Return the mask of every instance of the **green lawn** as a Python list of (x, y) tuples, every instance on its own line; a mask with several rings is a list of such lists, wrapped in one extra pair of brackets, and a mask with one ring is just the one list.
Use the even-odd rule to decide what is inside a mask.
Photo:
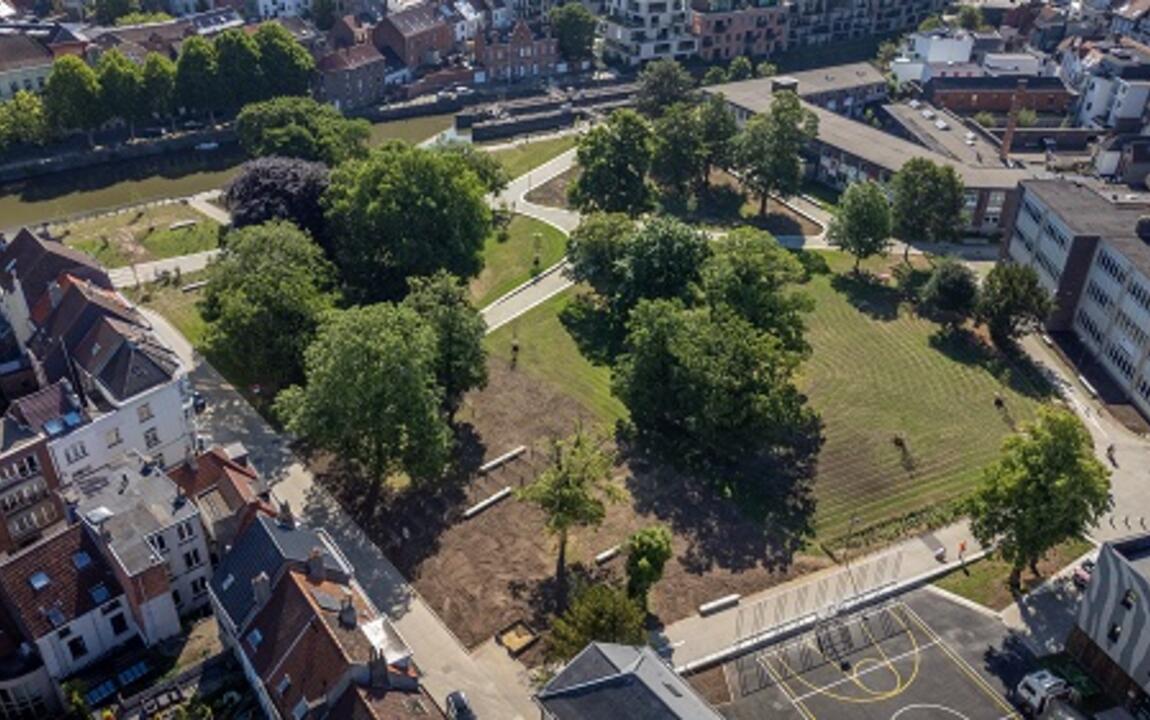
[[(1012, 603), (1013, 599), (1008, 584), (1010, 566), (995, 555), (970, 564), (964, 568), (952, 572), (936, 582), (937, 586), (997, 611), (1004, 609)], [(1047, 577), (1073, 562), (1094, 547), (1087, 540), (1073, 539), (1055, 548), (1039, 565), (1040, 575), (1036, 577), (1027, 568), (1022, 575), (1022, 587), (1024, 594), (1041, 584)]]
[(204, 273), (188, 274), (182, 278), (179, 286), (154, 283), (145, 285), (138, 289), (132, 288), (124, 291), (130, 300), (159, 313), (171, 322), (197, 350), (203, 351), (207, 327), (197, 305), (203, 294), (201, 289), (185, 292), (179, 288), (203, 279)]
[[(805, 288), (817, 304), (808, 321), (812, 356), (801, 368), (799, 383), (824, 421), (825, 444), (820, 454), (815, 484), (817, 536), (833, 545), (845, 535), (855, 515), (857, 542), (884, 542), (913, 530), (913, 523), (935, 519), (971, 490), (982, 468), (997, 456), (1003, 438), (1016, 426), (1031, 419), (1044, 396), (1029, 374), (1009, 366), (972, 339), (942, 341), (938, 324), (915, 315), (910, 308), (897, 302), (893, 289), (859, 284), (848, 273), (852, 260), (840, 253), (821, 253), (832, 273), (814, 276)], [(520, 366), (564, 391), (608, 423), (625, 415), (626, 410), (609, 392), (609, 368), (592, 364), (580, 352), (558, 315), (574, 295), (571, 291), (551, 300), (488, 337), (491, 354), (508, 358), (514, 332), (520, 341)], [(1005, 398), (1008, 417), (993, 406), (996, 391)], [(870, 262), (863, 267), (881, 272), (893, 261)], [(892, 442), (896, 434), (906, 439), (906, 454)]]
[(511, 178), (516, 178), (545, 163), (574, 147), (577, 139), (575, 135), (567, 135), (561, 137), (523, 143), (511, 148), (492, 151), (492, 155), (504, 166)]
[(563, 257), (566, 246), (566, 238), (560, 231), (550, 225), (526, 216), (515, 215), (510, 223), (508, 240), (501, 242), (494, 233), (488, 238), (484, 250), (485, 269), (470, 284), (472, 296), (477, 306), (484, 307), (532, 277), (535, 255), (538, 250), (540, 260), (538, 268), (542, 270), (552, 266)]
[[(183, 203), (171, 203), (60, 224), (52, 229), (66, 244), (92, 255), (106, 267), (113, 268), (208, 250), (217, 247), (219, 226), (215, 221)], [(171, 225), (193, 220), (195, 225), (173, 229)]]
[[(893, 289), (857, 282), (847, 273), (852, 261), (841, 253), (825, 253), (834, 274), (815, 275), (806, 287), (817, 305), (808, 322), (813, 354), (801, 369), (801, 385), (824, 420), (826, 442), (820, 454), (815, 492), (818, 503), (816, 526), (821, 537), (832, 540), (846, 533), (852, 516), (859, 518), (857, 528), (875, 530), (883, 524), (905, 515), (933, 511), (968, 493), (983, 467), (996, 457), (1003, 439), (1011, 430), (1010, 424), (1032, 420), (1042, 391), (1032, 383), (1030, 375), (1009, 367), (973, 339), (940, 342), (939, 326), (898, 303)], [(993, 406), (996, 391), (1004, 397), (1009, 418)], [(906, 440), (906, 454), (893, 443), (897, 434)], [(869, 265), (882, 270), (883, 260)]]
[(371, 129), (371, 137), (369, 143), (373, 145), (381, 144), (384, 140), (395, 139), (404, 140), (414, 144), (425, 140), (451, 127), (454, 121), (454, 116), (450, 114), (410, 118), (374, 124)]
[(513, 339), (518, 339), (520, 349), (518, 362), (519, 367), (550, 383), (580, 403), (605, 425), (612, 425), (616, 420), (626, 416), (626, 408), (610, 393), (610, 368), (593, 364), (581, 354), (575, 342), (560, 320), (559, 315), (575, 296), (573, 288), (560, 294), (487, 336), (485, 343), (491, 355), (506, 360), (510, 358)]

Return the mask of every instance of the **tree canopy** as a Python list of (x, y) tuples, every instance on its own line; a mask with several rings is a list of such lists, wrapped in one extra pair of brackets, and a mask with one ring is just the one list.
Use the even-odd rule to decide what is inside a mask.
[(170, 117), (175, 110), (177, 68), (175, 63), (165, 56), (151, 51), (146, 56), (142, 72), (142, 98), (148, 113), (160, 118)]
[(324, 314), (334, 306), (334, 271), (312, 239), (290, 223), (275, 221), (230, 232), (221, 256), (209, 266), (201, 309), (208, 326), (207, 343), (215, 359), (237, 372), (249, 383), (259, 383), (271, 392), (303, 380), (303, 357)]
[(732, 59), (728, 67), (728, 76), (730, 81), (738, 81), (753, 78), (755, 74), (755, 70), (751, 61), (748, 57), (740, 55)]
[(635, 222), (624, 213), (591, 213), (583, 216), (578, 227), (570, 234), (567, 244), (567, 256), (570, 266), (570, 275), (575, 281), (588, 283), (597, 294), (605, 298), (613, 297), (618, 293), (623, 282), (624, 265), (629, 243), (635, 230)]
[(0, 103), (0, 150), (9, 145), (18, 143), (38, 145), (47, 142), (51, 135), (51, 129), (42, 97), (21, 89), (9, 101)]
[(921, 301), (932, 310), (943, 315), (950, 323), (957, 323), (973, 314), (977, 304), (979, 289), (977, 278), (973, 270), (954, 258), (944, 258), (936, 264), (921, 292)]
[(141, 68), (114, 48), (102, 54), (96, 69), (100, 87), (101, 101), (108, 115), (122, 119), (130, 125), (134, 135), (134, 124), (136, 120), (146, 118), (147, 106), (143, 93), (143, 74)]
[(707, 156), (701, 124), (694, 108), (681, 104), (670, 107), (654, 124), (654, 137), (651, 170), (652, 178), (668, 192), (681, 197), (686, 196), (692, 188), (704, 184)]
[(732, 162), (735, 138), (738, 133), (738, 126), (734, 113), (721, 94), (710, 94), (700, 104), (697, 109), (699, 129), (703, 149), (704, 179), (708, 179), (713, 168), (726, 166)]
[(455, 412), (467, 391), (485, 386), (487, 382), (487, 356), (483, 341), (486, 331), (486, 323), (471, 301), (467, 287), (457, 278), (443, 271), (429, 277), (412, 278), (409, 282), (410, 291), (402, 303), (415, 311), (435, 331), (437, 344), (436, 379), (444, 393), (445, 410), (451, 415)]
[(646, 64), (639, 77), (639, 88), (636, 98), (636, 105), (640, 111), (649, 116), (656, 117), (662, 114), (665, 109), (677, 103), (683, 103), (691, 100), (694, 84), (692, 77), (680, 63), (672, 59), (660, 59)]
[(405, 293), (407, 277), (430, 275), (441, 269), (462, 278), (470, 278), (482, 269), (484, 244), (492, 229), (492, 214), (485, 198), (486, 188), (461, 156), (417, 148), (397, 141), (373, 150), (367, 157), (346, 162), (334, 169), (325, 202), (333, 256), (343, 278), (356, 298), (371, 300), (400, 298)]
[(857, 272), (862, 259), (885, 254), (890, 247), (892, 224), (890, 207), (884, 192), (877, 184), (869, 181), (851, 183), (844, 192), (837, 206), (828, 231), (829, 242), (834, 246), (844, 250), (855, 257), (855, 271)]
[(251, 157), (275, 155), (318, 161), (333, 166), (351, 158), (363, 155), (371, 131), (367, 121), (346, 118), (335, 108), (306, 97), (279, 97), (245, 106), (237, 118), (236, 129), (242, 146)]
[(441, 412), (443, 393), (436, 381), (437, 343), (435, 332), (413, 309), (385, 303), (330, 312), (305, 354), (305, 384), (293, 386), (281, 392), (274, 407), (290, 431), (307, 438), (309, 442), (361, 466), (376, 486), (394, 473), (403, 472), (417, 482), (439, 478), (450, 457), (451, 438), (449, 427)]
[(571, 202), (582, 211), (624, 212), (635, 216), (650, 205), (650, 191), (646, 178), (650, 168), (653, 149), (653, 134), (650, 124), (633, 110), (616, 110), (605, 123), (595, 126), (578, 140), (577, 157), (581, 172), (578, 178), (569, 188)]
[(96, 72), (80, 58), (72, 55), (64, 55), (55, 61), (44, 90), (44, 107), (50, 124), (60, 131), (92, 131), (102, 123), (105, 117), (99, 81)]
[(202, 36), (195, 35), (184, 41), (176, 67), (176, 92), (180, 104), (187, 110), (198, 113), (212, 113), (221, 107), (221, 94), (218, 75), (218, 59), (214, 45)]
[(1023, 334), (1042, 323), (1054, 308), (1050, 294), (1041, 286), (1036, 272), (1033, 268), (1012, 263), (997, 263), (986, 278), (980, 294), (976, 312), (979, 320), (986, 324), (993, 339), (1001, 346), (1009, 346)]
[(549, 15), (552, 30), (558, 42), (559, 51), (564, 60), (571, 62), (577, 62), (591, 58), (598, 20), (581, 2), (571, 1), (552, 8)]
[(818, 127), (817, 117), (799, 103), (798, 96), (788, 90), (775, 94), (770, 107), (765, 113), (752, 117), (736, 141), (736, 164), (741, 171), (745, 185), (760, 198), (760, 215), (765, 217), (769, 195), (773, 193), (788, 196), (797, 193), (801, 184), (801, 162), (800, 153), (806, 143), (816, 136)]
[(1093, 442), (1088, 431), (1074, 414), (1063, 408), (1043, 407), (1035, 422), (1005, 440), (1000, 459), (984, 471), (978, 487), (970, 503), (973, 535), (987, 547), (997, 542), (997, 550), (1012, 567), (1011, 586), (1017, 588), (1022, 567), (1033, 566), (1051, 549), (1066, 540), (1084, 535), (1111, 506), (1109, 470), (1094, 456)]
[(644, 610), (621, 589), (607, 585), (597, 584), (588, 587), (578, 594), (567, 611), (555, 619), (550, 636), (549, 655), (556, 660), (568, 660), (580, 652), (591, 642), (606, 642), (633, 645), (644, 645), (646, 637)]
[(485, 186), (487, 192), (496, 195), (502, 192), (507, 186), (510, 180), (507, 170), (491, 153), (481, 149), (477, 149), (472, 143), (458, 142), (450, 142), (433, 146), (436, 151), (450, 153), (458, 156), (472, 170)]
[(214, 43), (217, 54), (219, 87), (224, 95), (222, 106), (234, 111), (249, 103), (267, 97), (260, 50), (254, 38), (240, 28), (232, 28), (224, 31), (217, 36)]
[(647, 604), (647, 598), (650, 590), (662, 577), (666, 563), (673, 555), (671, 533), (664, 525), (654, 525), (638, 531), (630, 536), (626, 544), (627, 552), (626, 572), (628, 594), (639, 601), (644, 608)]
[(906, 162), (893, 178), (891, 184), (893, 195), (892, 218), (896, 235), (905, 242), (917, 239), (939, 242), (951, 241), (960, 236), (966, 224), (963, 219), (964, 187), (961, 179), (952, 167), (937, 165), (927, 158), (916, 157)]
[(275, 22), (266, 22), (261, 24), (255, 33), (254, 38), (259, 50), (261, 74), (265, 85), (264, 97), (303, 96), (308, 94), (315, 66), (313, 57), (291, 34), (285, 27)]
[(238, 228), (260, 224), (275, 219), (287, 220), (311, 234), (312, 238), (322, 242), (326, 238), (322, 197), (329, 184), (329, 170), (324, 164), (292, 158), (265, 157), (246, 162), (239, 173), (227, 186), (224, 198), (232, 216), (232, 226)]

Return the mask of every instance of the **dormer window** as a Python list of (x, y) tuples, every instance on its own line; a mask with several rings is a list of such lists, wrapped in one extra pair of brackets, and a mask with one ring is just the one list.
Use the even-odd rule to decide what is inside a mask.
[(1136, 591), (1132, 589), (1128, 589), (1124, 594), (1122, 602), (1123, 607), (1129, 610), (1132, 609), (1137, 601), (1137, 595)]
[(248, 633), (247, 639), (253, 650), (257, 650), (263, 639), (261, 631), (257, 628)]
[(277, 685), (277, 692), (282, 698), (291, 686), (291, 678), (289, 674), (285, 674), (281, 679)]

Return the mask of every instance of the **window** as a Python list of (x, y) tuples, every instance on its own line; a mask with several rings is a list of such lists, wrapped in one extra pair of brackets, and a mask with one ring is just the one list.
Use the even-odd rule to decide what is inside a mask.
[(128, 626), (123, 613), (119, 613), (111, 617), (110, 622), (110, 626), (115, 636), (120, 636), (128, 631)]
[(297, 703), (293, 709), (292, 714), (294, 720), (302, 720), (307, 716), (309, 709), (306, 698), (301, 698), (301, 700)]
[(285, 674), (281, 679), (277, 685), (277, 693), (282, 697), (291, 686), (291, 679), (289, 674)]
[(193, 524), (191, 521), (187, 521), (177, 526), (177, 531), (178, 537), (181, 542), (195, 537), (195, 529)]
[(1134, 365), (1128, 353), (1120, 346), (1112, 342), (1108, 346), (1106, 350), (1106, 355), (1112, 364), (1120, 373), (1124, 378), (1129, 379), (1133, 376)]
[(1108, 635), (1108, 637), (1111, 642), (1115, 642), (1120, 639), (1122, 630), (1121, 625), (1117, 623), (1111, 625)]
[(178, 606), (181, 606), (183, 602), (178, 590), (173, 590), (172, 593), (173, 602)]
[(257, 627), (248, 633), (247, 639), (253, 650), (257, 650), (262, 640), (262, 634)]
[(43, 590), (45, 588), (50, 584), (50, 578), (44, 571), (38, 571), (29, 578), (29, 582), (32, 588), (37, 591)]
[(1108, 307), (1113, 301), (1092, 279), (1088, 284), (1086, 291), (1087, 296), (1104, 309)]
[(149, 403), (144, 403), (137, 408), (138, 419), (140, 423), (145, 423), (153, 418), (153, 414)]
[(72, 555), (73, 564), (77, 570), (81, 570), (87, 567), (91, 564), (91, 557), (86, 551), (79, 551)]
[(1137, 593), (1132, 589), (1128, 589), (1124, 594), (1122, 604), (1126, 609), (1132, 609), (1137, 601)]
[(1122, 285), (1125, 281), (1126, 275), (1126, 270), (1110, 253), (1105, 250), (1100, 250), (1098, 254), (1098, 263), (1101, 268), (1117, 282)]
[(144, 432), (144, 436), (145, 444), (147, 449), (151, 449), (159, 445), (160, 441), (157, 430), (154, 428), (150, 428)]
[(203, 595), (207, 590), (207, 579), (202, 577), (192, 581), (191, 586), (194, 596), (198, 597)]
[(68, 464), (73, 464), (87, 457), (89, 455), (84, 442), (78, 442), (65, 449), (65, 458)]
[(185, 568), (190, 569), (197, 567), (202, 564), (202, 559), (198, 548), (194, 548), (184, 554)]
[(77, 636), (68, 641), (68, 648), (73, 660), (79, 660), (88, 654), (88, 650), (84, 638), (81, 636)]
[(118, 428), (113, 428), (106, 433), (107, 448), (112, 448), (122, 443), (122, 438)]

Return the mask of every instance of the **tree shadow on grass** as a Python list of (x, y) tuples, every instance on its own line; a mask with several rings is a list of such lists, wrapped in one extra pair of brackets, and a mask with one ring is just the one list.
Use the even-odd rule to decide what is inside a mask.
[[(558, 581), (553, 572), (543, 579), (515, 579), (508, 583), (508, 592), (513, 599), (524, 602), (530, 610), (530, 616), (523, 619), (537, 632), (547, 629), (558, 611)], [(567, 597), (568, 603), (580, 593), (581, 589), (610, 580), (610, 572), (605, 568), (591, 566), (578, 562), (567, 565)]]
[(875, 276), (866, 273), (835, 275), (830, 282), (834, 289), (845, 296), (849, 303), (859, 311), (876, 320), (889, 322), (897, 319), (902, 298), (899, 290), (888, 285)]
[(560, 321), (576, 343), (582, 355), (595, 364), (611, 366), (614, 361), (623, 350), (625, 330), (608, 308), (598, 303), (592, 295), (579, 294), (560, 312)]
[[(1039, 400), (1048, 399), (1054, 392), (1053, 386), (1026, 354), (1016, 349), (1006, 351), (993, 347), (966, 327), (943, 327), (929, 338), (930, 345), (950, 359), (965, 365), (981, 367), (1005, 385), (1021, 395)], [(1004, 406), (1003, 410), (1009, 422), (1009, 408)]]
[(826, 258), (825, 253), (798, 249), (789, 250), (802, 266), (804, 271), (804, 281), (808, 280), (812, 277), (818, 275), (829, 275), (832, 271)]
[(738, 571), (761, 565), (770, 571), (785, 570), (813, 535), (815, 506), (813, 487), (818, 451), (822, 444), (821, 429), (815, 429), (815, 436), (804, 438), (792, 449), (777, 450), (768, 457), (753, 458), (736, 466), (710, 468), (703, 472), (683, 472), (670, 469), (659, 460), (650, 463), (642, 456), (633, 458), (631, 464), (634, 471), (627, 481), (637, 513), (653, 514), (691, 543), (681, 562), (688, 572), (702, 574), (715, 567)]

